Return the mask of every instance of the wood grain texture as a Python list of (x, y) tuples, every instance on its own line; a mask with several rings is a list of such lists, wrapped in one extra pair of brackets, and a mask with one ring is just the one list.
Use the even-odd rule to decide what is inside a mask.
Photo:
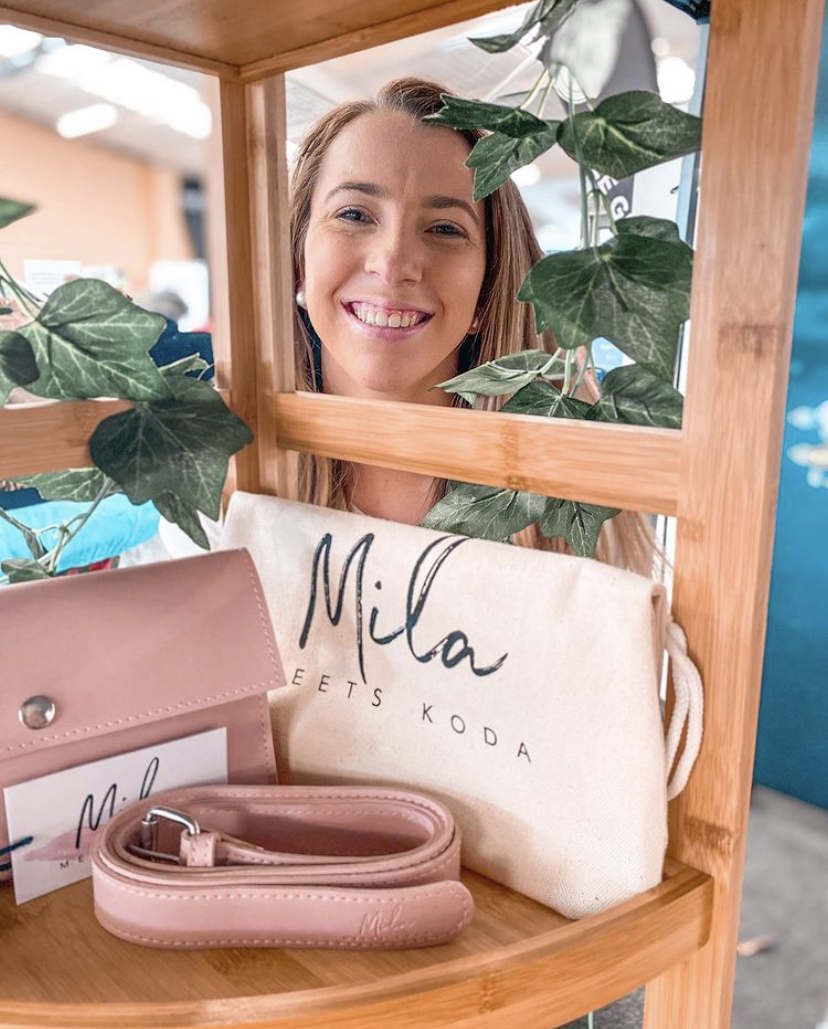
[(414, 404), (378, 401), (300, 392), (276, 397), (276, 429), (282, 446), (358, 462), (602, 504), (651, 513), (676, 513), (681, 433), (674, 430), (644, 428)]
[(600, 1004), (638, 985), (699, 947), (707, 937), (712, 886), (708, 877), (672, 862), (662, 885), (600, 915), (573, 922), (476, 874), (464, 871), (464, 879), (476, 898), (475, 920), (453, 944), (415, 950), (374, 952), (273, 949), (174, 951), (137, 947), (109, 935), (94, 919), (89, 879), (15, 908), (10, 889), (0, 889), (3, 959), (0, 965), (0, 1023), (6, 1028), (28, 1026), (122, 1029), (177, 1026), (236, 1025), (302, 1028), (363, 1029), (367, 1026), (424, 1029), (453, 1026), (522, 1029), (543, 1029), (581, 1014), (590, 1002), (582, 987), (585, 974), (592, 972), (590, 997)]
[(303, 4), (254, 0), (238, 3), (225, 0), (83, 0), (13, 0), (0, 8), (0, 20), (72, 40), (212, 73), (232, 80), (238, 77), (243, 65), (245, 79), (257, 80), (288, 69), (317, 62), (473, 18), (511, 5), (500, 0), (453, 0), (430, 4), (424, 0), (340, 0), (334, 5), (325, 0), (304, 0)]
[[(256, 375), (257, 425), (260, 492), (292, 499), (298, 499), (298, 462), (296, 454), (281, 446), (275, 420), (275, 397), (281, 391), (293, 391), (295, 383), (293, 334), (295, 291), (290, 240), (289, 192), (285, 145), (287, 130), (284, 75), (278, 75), (246, 87), (248, 111), (248, 160), (251, 178), (250, 230), (253, 252), (257, 371)], [(247, 380), (235, 378), (241, 389)]]
[[(185, 34), (179, 33), (174, 39), (156, 31), (151, 38), (131, 38), (129, 25), (122, 26), (110, 16), (111, 3), (79, 3), (74, 0), (55, 0), (49, 3), (39, 3), (35, 0), (22, 0), (17, 4), (0, 6), (0, 23), (7, 23), (51, 36), (63, 37), (69, 42), (86, 44), (179, 67), (185, 67), (231, 79), (239, 78), (239, 67), (220, 58), (216, 59), (193, 51)], [(133, 11), (146, 10), (157, 26), (164, 24), (163, 8), (160, 4), (156, 10), (133, 3)], [(122, 4), (124, 10), (130, 5)]]
[(224, 299), (229, 317), (229, 339), (219, 338), (215, 355), (217, 384), (230, 388), (230, 405), (251, 429), (255, 441), (234, 457), (232, 465), (233, 487), (249, 492), (259, 492), (259, 448), (261, 441), (258, 425), (258, 349), (256, 343), (256, 284), (251, 220), (252, 198), (252, 170), (248, 145), (248, 132), (250, 95), (248, 88), (239, 83), (222, 81), (220, 85), (220, 124), (223, 171), (226, 253), (226, 276), (227, 294)]
[(687, 789), (671, 806), (671, 853), (713, 874), (716, 884), (713, 931), (707, 948), (647, 987), (645, 1006), (645, 1029), (725, 1029), (729, 1026), (742, 877), (762, 669), (786, 388), (823, 6), (815, 0), (716, 0), (713, 6), (703, 131), (698, 244), (694, 270), (690, 345), (678, 514), (674, 615), (683, 626), (705, 685), (705, 729), (701, 753)]
[(91, 462), (88, 449), (88, 441), (97, 424), (105, 418), (131, 407), (127, 401), (112, 400), (102, 401), (94, 400), (74, 403), (46, 402), (0, 408), (0, 478), (5, 478), (89, 466)]

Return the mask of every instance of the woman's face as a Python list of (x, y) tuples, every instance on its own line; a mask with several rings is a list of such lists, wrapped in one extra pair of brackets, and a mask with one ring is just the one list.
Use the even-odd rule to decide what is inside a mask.
[(304, 248), (304, 285), (309, 317), (323, 344), (322, 369), (326, 392), (348, 395), (446, 404), (448, 394), (427, 388), (457, 373), (457, 351), (474, 318), (486, 266), (484, 204), (472, 201), (474, 171), (464, 166), (470, 148), (464, 139), (449, 128), (421, 125), (405, 112), (383, 111), (359, 116), (339, 133), (326, 152), (311, 200), (310, 220)]

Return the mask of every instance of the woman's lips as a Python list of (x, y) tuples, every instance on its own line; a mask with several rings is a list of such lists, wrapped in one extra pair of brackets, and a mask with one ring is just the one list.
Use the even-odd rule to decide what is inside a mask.
[(353, 313), (350, 304), (341, 304), (350, 320), (362, 333), (371, 338), (387, 341), (403, 341), (411, 338), (421, 332), (433, 316), (429, 315), (413, 326), (393, 328), (369, 324), (362, 321)]

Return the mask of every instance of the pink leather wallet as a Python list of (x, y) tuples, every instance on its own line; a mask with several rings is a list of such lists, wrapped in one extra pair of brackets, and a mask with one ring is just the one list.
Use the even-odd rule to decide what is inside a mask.
[(171, 789), (122, 810), (109, 821), (95, 843), (92, 860), (95, 913), (103, 928), (128, 941), (162, 948), (261, 947), (304, 947), (374, 949), (422, 947), (453, 940), (472, 919), (474, 907), (470, 892), (460, 882), (460, 836), (450, 812), (438, 801), (417, 793), (388, 788), (293, 786), (218, 786)]
[(8, 841), (2, 791), (4, 787), (100, 759), (217, 728), (226, 727), (228, 781), (232, 783), (274, 783), (277, 779), (267, 692), (284, 685), (285, 677), (257, 572), (246, 549), (205, 553), (191, 558), (21, 584), (0, 589), (0, 652), (4, 677), (0, 691), (0, 882), (11, 878), (2, 850), (22, 841)]

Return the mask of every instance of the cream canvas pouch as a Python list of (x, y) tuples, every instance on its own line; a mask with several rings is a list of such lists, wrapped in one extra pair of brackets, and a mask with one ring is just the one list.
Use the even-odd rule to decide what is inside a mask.
[[(575, 918), (600, 911), (660, 882), (667, 838), (666, 800), (681, 790), (697, 753), (701, 731), (701, 685), (680, 628), (671, 620), (664, 587), (638, 575), (593, 561), (456, 535), (273, 497), (235, 492), (231, 501), (221, 547), (249, 549), (263, 584), (288, 684), (270, 698), (280, 778), (296, 784), (368, 783), (419, 788), (443, 800), (454, 813), (463, 833), (463, 864)], [(676, 704), (666, 741), (658, 686), (665, 645), (672, 656)], [(683, 752), (668, 782), (685, 721), (689, 729)]]

